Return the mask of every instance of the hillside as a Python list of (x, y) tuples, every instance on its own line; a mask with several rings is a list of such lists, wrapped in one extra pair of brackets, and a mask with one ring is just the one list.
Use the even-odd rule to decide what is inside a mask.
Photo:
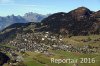
[(8, 60), (9, 62), (10, 58), (5, 54), (0, 52), (0, 66), (2, 66), (5, 62), (6, 64)]
[(58, 13), (56, 13), (42, 20), (43, 26), (44, 26), (46, 27), (42, 29), (43, 31), (43, 29), (49, 31), (56, 32), (54, 33), (68, 34), (77, 35), (81, 35), (96, 34), (100, 34), (100, 11), (94, 12), (89, 10), (88, 8), (84, 7), (80, 7), (67, 13), (62, 12)]

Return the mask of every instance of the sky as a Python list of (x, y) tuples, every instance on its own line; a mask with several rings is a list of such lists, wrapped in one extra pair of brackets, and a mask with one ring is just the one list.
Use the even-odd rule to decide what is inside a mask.
[(93, 11), (97, 11), (100, 10), (100, 0), (0, 0), (0, 16), (5, 16), (14, 14), (15, 15), (21, 15), (22, 16), (26, 13), (31, 12), (35, 13), (44, 14), (45, 15), (46, 14), (50, 14), (60, 12), (68, 12), (79, 7), (82, 7), (83, 6), (88, 8)]

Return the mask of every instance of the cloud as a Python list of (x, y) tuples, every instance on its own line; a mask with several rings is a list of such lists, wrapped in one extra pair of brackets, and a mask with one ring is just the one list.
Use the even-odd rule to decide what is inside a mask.
[(2, 4), (9, 3), (13, 3), (15, 1), (13, 0), (0, 0), (1, 5)]

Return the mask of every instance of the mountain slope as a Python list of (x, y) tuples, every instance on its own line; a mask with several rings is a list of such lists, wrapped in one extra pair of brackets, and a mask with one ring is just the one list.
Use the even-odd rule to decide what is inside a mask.
[(57, 33), (71, 34), (74, 35), (80, 35), (95, 34), (99, 34), (100, 32), (100, 15), (99, 11), (97, 12), (90, 11), (88, 8), (84, 7), (80, 7), (76, 9), (69, 12), (70, 13), (66, 13), (60, 12), (61, 13), (56, 13), (42, 20), (43, 26), (46, 26), (46, 29), (44, 30), (51, 31)]
[[(15, 23), (5, 28), (5, 29), (4, 29), (0, 32), (0, 42), (5, 42), (6, 41), (6, 42), (13, 39), (13, 38), (15, 38), (18, 33), (30, 33), (34, 31), (35, 25), (36, 23), (33, 22), (29, 22), (29, 23)], [(6, 40), (7, 40), (7, 41)]]

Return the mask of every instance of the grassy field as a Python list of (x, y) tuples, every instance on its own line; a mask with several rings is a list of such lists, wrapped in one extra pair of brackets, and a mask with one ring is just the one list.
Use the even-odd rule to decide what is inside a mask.
[(78, 59), (83, 58), (95, 58), (95, 63), (78, 63), (78, 66), (100, 66), (100, 54), (83, 54), (77, 53), (69, 52), (58, 50), (54, 51), (51, 51), (55, 54), (53, 56), (49, 56), (49, 57), (45, 55), (40, 53), (28, 52), (26, 52), (30, 55), (28, 56), (26, 56), (24, 57), (25, 61), (24, 61), (26, 65), (27, 63), (27, 66), (74, 66), (74, 64), (72, 63), (61, 63), (59, 64), (55, 63), (51, 63), (51, 58), (60, 59), (64, 59), (68, 58), (73, 59), (75, 58), (79, 60), (77, 61), (80, 62), (80, 60)]
[[(98, 39), (100, 40), (100, 35), (90, 35), (88, 36), (73, 36), (70, 38), (65, 38), (67, 37), (63, 38), (63, 41), (68, 44), (71, 44), (79, 46), (87, 45), (96, 46), (100, 46), (100, 41), (94, 41)], [(81, 40), (87, 40), (90, 39), (90, 41), (84, 42)]]

